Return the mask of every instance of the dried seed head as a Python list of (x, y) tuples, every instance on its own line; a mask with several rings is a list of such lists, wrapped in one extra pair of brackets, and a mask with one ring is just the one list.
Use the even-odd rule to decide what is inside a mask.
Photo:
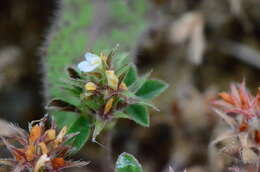
[(4, 161), (3, 165), (7, 165), (12, 167), (15, 169), (20, 168), (18, 169), (23, 169), (26, 171), (41, 172), (46, 169), (52, 171), (59, 171), (62, 169), (72, 167), (79, 167), (88, 163), (83, 162), (79, 162), (69, 161), (65, 160), (65, 156), (69, 155), (69, 151), (73, 148), (69, 144), (63, 144), (69, 140), (67, 139), (73, 137), (73, 133), (70, 137), (65, 136), (67, 132), (67, 127), (63, 128), (56, 137), (56, 129), (54, 124), (50, 129), (45, 131), (45, 122), (47, 122), (47, 115), (43, 119), (33, 122), (29, 125), (32, 126), (32, 123), (39, 123), (30, 128), (28, 135), (23, 129), (16, 127), (15, 130), (18, 134), (11, 137), (20, 144), (21, 148), (17, 148), (9, 143), (7, 139), (3, 138), (2, 139), (3, 142), (13, 156), (13, 159), (5, 160), (0, 159), (0, 163)]

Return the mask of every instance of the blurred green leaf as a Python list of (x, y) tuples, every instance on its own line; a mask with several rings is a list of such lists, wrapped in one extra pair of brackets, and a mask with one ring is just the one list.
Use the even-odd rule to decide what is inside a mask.
[(83, 116), (80, 116), (72, 125), (69, 129), (68, 133), (75, 133), (79, 132), (79, 134), (71, 139), (70, 141), (75, 149), (75, 153), (81, 149), (84, 146), (88, 139), (90, 135), (90, 124), (88, 120)]
[(59, 128), (63, 128), (61, 127), (67, 126), (69, 129), (79, 117), (79, 115), (75, 115), (75, 113), (70, 112), (56, 111), (54, 115), (52, 116), (54, 116), (54, 120), (55, 120), (58, 127)]
[(79, 108), (76, 106), (60, 99), (52, 99), (48, 104), (46, 107), (46, 109), (51, 110), (51, 109), (63, 111), (70, 112), (79, 113), (81, 112)]
[(148, 127), (150, 122), (149, 121), (149, 114), (147, 108), (145, 106), (137, 104), (133, 104), (133, 105), (128, 106), (125, 111), (126, 113), (129, 117), (131, 119), (137, 123), (143, 126)]
[(129, 119), (129, 117), (126, 113), (119, 111), (114, 113), (114, 118), (122, 118)]
[(127, 74), (124, 80), (125, 84), (128, 86), (129, 86), (134, 83), (137, 79), (138, 76), (136, 67), (133, 65), (129, 68), (129, 69)]
[(112, 60), (113, 67), (115, 70), (116, 71), (117, 71), (123, 67), (130, 63), (130, 60), (127, 53), (119, 53), (113, 57)]
[(159, 80), (147, 80), (137, 92), (136, 95), (142, 98), (147, 99), (151, 99), (155, 98), (155, 97), (160, 95), (166, 88), (167, 90), (168, 85), (164, 82)]
[(91, 98), (91, 97), (87, 99), (84, 103), (85, 103), (85, 106), (86, 104), (88, 108), (94, 111), (96, 111), (100, 109), (104, 103), (103, 97), (99, 96), (100, 97), (96, 96), (95, 98)]
[(141, 77), (137, 79), (134, 83), (129, 86), (129, 90), (133, 92), (134, 93), (135, 93), (143, 86), (147, 79), (150, 75), (151, 72), (148, 73)]
[(96, 138), (104, 128), (106, 124), (106, 121), (101, 119), (97, 118), (95, 122), (95, 126), (93, 127), (95, 127), (92, 138), (92, 142), (96, 142)]
[(116, 172), (143, 172), (142, 166), (141, 165), (135, 158), (135, 157), (130, 154), (126, 153), (122, 153), (119, 157), (116, 163)]

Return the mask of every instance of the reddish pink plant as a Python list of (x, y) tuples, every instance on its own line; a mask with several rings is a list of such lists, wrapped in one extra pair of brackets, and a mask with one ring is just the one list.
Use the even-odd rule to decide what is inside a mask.
[(213, 102), (215, 105), (221, 107), (227, 113), (229, 113), (240, 114), (244, 116), (245, 120), (249, 120), (255, 117), (260, 117), (260, 110), (259, 105), (260, 101), (260, 90), (258, 93), (255, 97), (251, 95), (251, 93), (247, 90), (245, 86), (245, 82), (243, 81), (242, 83), (238, 85), (235, 84), (231, 84), (230, 89), (230, 93), (225, 92), (219, 93), (219, 97), (220, 96), (222, 100), (218, 100)]
[[(214, 107), (214, 111), (230, 125), (231, 129), (221, 134), (213, 141), (211, 145), (213, 145), (219, 142), (229, 138), (237, 138), (240, 144), (238, 148), (239, 157), (244, 164), (250, 164), (248, 168), (245, 165), (245, 170), (238, 168), (230, 168), (231, 171), (239, 172), (245, 171), (249, 172), (252, 166), (258, 171), (259, 170), (260, 134), (260, 89), (255, 97), (247, 90), (245, 86), (244, 80), (241, 84), (231, 84), (230, 88), (230, 92), (225, 92), (219, 93), (220, 100), (214, 100), (213, 103)], [(227, 144), (226, 148), (229, 148)]]
[(223, 92), (219, 93), (220, 100), (217, 100), (213, 101), (213, 105), (218, 109), (223, 110), (223, 111), (227, 116), (226, 120), (227, 119), (231, 120), (229, 121), (225, 120), (230, 124), (234, 124), (234, 127), (240, 132), (244, 132), (249, 130), (254, 131), (254, 138), (256, 143), (259, 144), (260, 142), (260, 132), (259, 128), (260, 110), (260, 89), (258, 92), (256, 96), (252, 96), (252, 95), (247, 89), (245, 86), (245, 82), (244, 81), (240, 84), (231, 84), (229, 93), (225, 92)]

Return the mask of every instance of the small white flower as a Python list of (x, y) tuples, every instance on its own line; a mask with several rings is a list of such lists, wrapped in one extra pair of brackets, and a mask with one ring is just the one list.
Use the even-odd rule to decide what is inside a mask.
[(94, 70), (99, 66), (101, 65), (102, 61), (100, 57), (94, 54), (88, 52), (88, 53), (85, 54), (85, 59), (87, 59), (83, 61), (78, 64), (78, 67), (80, 71), (85, 72), (90, 72)]

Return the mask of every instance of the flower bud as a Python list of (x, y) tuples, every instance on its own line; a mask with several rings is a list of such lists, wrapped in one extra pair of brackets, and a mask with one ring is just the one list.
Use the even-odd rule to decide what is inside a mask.
[(121, 82), (119, 86), (120, 89), (123, 90), (128, 90), (128, 89), (125, 83), (123, 82)]
[(112, 98), (110, 98), (107, 102), (104, 109), (104, 114), (106, 114), (111, 110), (113, 103), (114, 99)]
[(97, 88), (96, 84), (92, 82), (89, 82), (85, 84), (85, 89), (88, 91), (95, 91)]
[(117, 89), (118, 85), (118, 79), (113, 70), (107, 70), (106, 73), (107, 80), (108, 82), (108, 86), (115, 90)]

